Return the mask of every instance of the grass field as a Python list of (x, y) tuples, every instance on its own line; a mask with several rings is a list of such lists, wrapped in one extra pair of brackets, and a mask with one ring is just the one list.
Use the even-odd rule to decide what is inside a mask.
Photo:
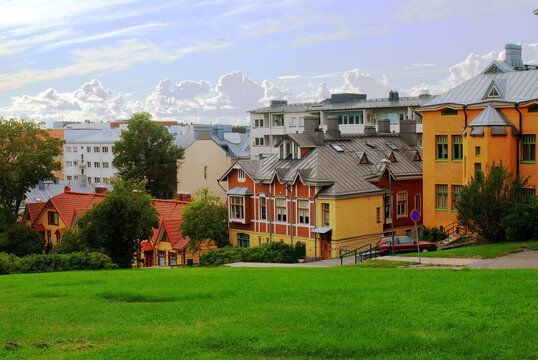
[(0, 276), (0, 358), (39, 359), (280, 359), (284, 358), (303, 359), (536, 359), (538, 355), (536, 336), (538, 329), (537, 271), (531, 270), (478, 270), (464, 271), (339, 267), (335, 268), (229, 268), (153, 269), (73, 272)]
[[(481, 258), (483, 259), (496, 257), (519, 252), (523, 250), (538, 250), (538, 241), (530, 241), (528, 242), (512, 242), (488, 244), (472, 244), (461, 247), (439, 251), (425, 253), (421, 253), (421, 256), (426, 257), (442, 257), (477, 258)], [(398, 256), (418, 256), (418, 253), (406, 253), (404, 254), (398, 254)]]

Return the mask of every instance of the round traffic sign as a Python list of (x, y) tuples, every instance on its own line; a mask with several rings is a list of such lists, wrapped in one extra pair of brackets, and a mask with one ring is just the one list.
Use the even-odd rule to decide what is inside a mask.
[(412, 220), (412, 221), (417, 222), (419, 221), (421, 216), (420, 212), (416, 209), (412, 210), (410, 215)]

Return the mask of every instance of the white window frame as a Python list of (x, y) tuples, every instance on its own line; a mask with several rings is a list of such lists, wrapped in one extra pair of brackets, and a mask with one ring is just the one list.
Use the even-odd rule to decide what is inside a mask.
[(275, 213), (276, 211), (275, 222), (287, 223), (288, 208), (287, 199), (284, 197), (276, 197), (275, 200)]
[(246, 180), (246, 174), (244, 170), (242, 169), (237, 169), (237, 178), (239, 182), (245, 182)]

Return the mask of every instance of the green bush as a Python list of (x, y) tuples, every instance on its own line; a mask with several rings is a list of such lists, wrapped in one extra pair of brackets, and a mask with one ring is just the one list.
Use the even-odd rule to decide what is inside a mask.
[(438, 242), (448, 238), (448, 234), (442, 231), (436, 227), (432, 227), (430, 228), (424, 227), (422, 234), (421, 241)]
[(306, 256), (306, 244), (300, 241), (299, 240), (295, 245), (295, 250), (297, 258), (302, 259)]
[(536, 225), (538, 221), (538, 198), (534, 196), (524, 196), (522, 200), (514, 204), (510, 210), (508, 215), (502, 220), (507, 229), (506, 234), (506, 241), (534, 241), (538, 240), (538, 226)]
[(51, 254), (29, 255), (21, 258), (0, 252), (0, 274), (27, 273), (54, 272), (76, 270), (90, 270), (113, 269), (118, 268), (107, 255), (95, 252), (91, 253), (87, 252), (81, 252), (70, 254)]
[(200, 256), (200, 265), (221, 265), (236, 262), (255, 262), (278, 263), (296, 263), (302, 251), (303, 244), (295, 247), (281, 242), (274, 242), (264, 244), (259, 247), (246, 248), (236, 247), (226, 247), (216, 250), (212, 250)]
[(16, 222), (9, 226), (6, 231), (5, 234), (0, 236), (0, 251), (16, 255), (16, 256), (20, 257), (31, 254), (42, 254), (43, 252), (44, 239), (37, 231), (24, 224)]

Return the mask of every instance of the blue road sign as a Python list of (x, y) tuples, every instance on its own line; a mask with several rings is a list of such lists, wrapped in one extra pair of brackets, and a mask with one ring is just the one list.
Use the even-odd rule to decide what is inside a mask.
[(415, 222), (418, 222), (420, 220), (421, 216), (420, 212), (416, 209), (412, 210), (410, 215), (412, 220)]

